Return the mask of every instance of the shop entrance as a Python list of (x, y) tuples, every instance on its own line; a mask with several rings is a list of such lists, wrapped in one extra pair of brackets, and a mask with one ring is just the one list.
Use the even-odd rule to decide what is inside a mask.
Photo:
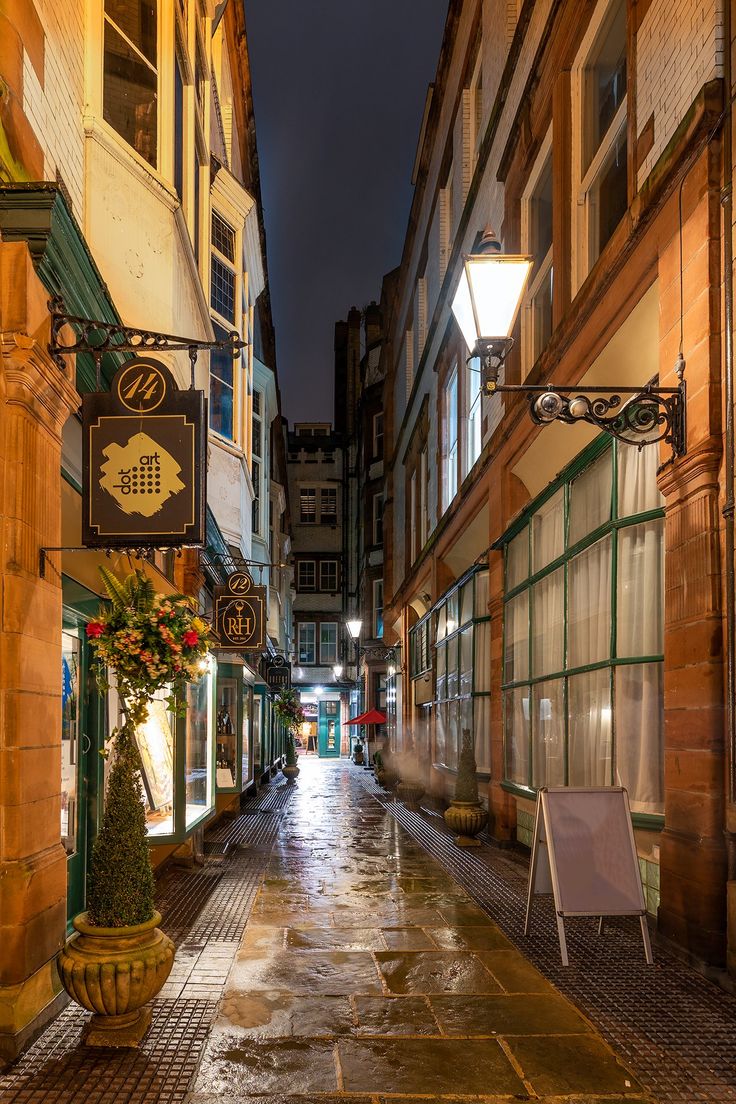
[[(67, 923), (86, 908), (86, 880), (90, 847), (95, 833), (98, 819), (97, 798), (99, 790), (102, 759), (98, 752), (103, 724), (104, 700), (98, 692), (90, 666), (90, 656), (85, 630), (86, 618), (79, 609), (65, 607), (63, 613), (61, 688), (62, 692), (61, 771), (61, 841), (67, 854)], [(70, 590), (82, 590), (64, 581), (65, 601)]]
[(328, 700), (319, 702), (318, 747), (319, 757), (340, 757), (339, 706), (339, 702)]

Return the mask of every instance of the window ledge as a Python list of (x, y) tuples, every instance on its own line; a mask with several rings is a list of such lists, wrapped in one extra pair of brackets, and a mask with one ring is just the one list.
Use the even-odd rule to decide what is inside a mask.
[(84, 116), (83, 121), (85, 136), (98, 142), (103, 149), (113, 157), (158, 198), (164, 201), (171, 212), (180, 207), (180, 199), (173, 186), (107, 123), (97, 115), (89, 114)]
[[(458, 773), (457, 768), (451, 768), (444, 764), (433, 762), (432, 766), (434, 769), (450, 776), (456, 777)], [(492, 777), (490, 771), (476, 771), (476, 777), (479, 781), (490, 782)]]

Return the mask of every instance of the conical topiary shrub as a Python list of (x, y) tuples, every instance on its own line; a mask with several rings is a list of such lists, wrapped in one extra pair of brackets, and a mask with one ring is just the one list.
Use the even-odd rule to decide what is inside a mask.
[(477, 780), (477, 767), (474, 752), (474, 746), (470, 730), (464, 729), (463, 734), (462, 747), (459, 758), (454, 798), (456, 802), (471, 803), (477, 803), (479, 799)]
[(104, 823), (93, 845), (88, 886), (88, 919), (90, 923), (104, 927), (116, 927), (140, 924), (151, 919), (154, 913), (154, 882), (147, 835), (140, 757), (129, 726), (119, 730), (116, 739), (116, 755), (110, 771), (106, 797)]
[(455, 843), (460, 846), (480, 846), (479, 841), (475, 838), (487, 821), (487, 814), (480, 804), (477, 781), (477, 770), (472, 735), (469, 729), (464, 729), (461, 753), (459, 759), (454, 799), (444, 815), (445, 821), (452, 830), (457, 833)]

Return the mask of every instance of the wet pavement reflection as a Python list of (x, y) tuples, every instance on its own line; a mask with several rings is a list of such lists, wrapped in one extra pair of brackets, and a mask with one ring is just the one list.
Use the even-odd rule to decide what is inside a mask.
[(369, 794), (353, 764), (302, 760), (300, 777), (227, 983), (190, 1100), (192, 1104), (231, 1104), (235, 1101), (345, 1099), (379, 1102), (410, 1096), (427, 1104), (441, 1100), (505, 1101), (538, 1099), (579, 1104), (640, 1104), (650, 1100), (584, 1017), (515, 949), (481, 909)]

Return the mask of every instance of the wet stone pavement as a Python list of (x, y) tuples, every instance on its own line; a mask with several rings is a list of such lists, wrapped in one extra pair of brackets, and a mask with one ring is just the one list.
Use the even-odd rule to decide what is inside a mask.
[(187, 1104), (227, 1104), (294, 1099), (296, 1104), (347, 1098), (361, 1104), (386, 1104), (409, 1097), (423, 1104), (525, 1100), (580, 1104), (644, 1104), (652, 1101), (591, 1025), (513, 945), (455, 881), (368, 792), (357, 767), (302, 759), (300, 780), (285, 810), (264, 878), (226, 983)]

